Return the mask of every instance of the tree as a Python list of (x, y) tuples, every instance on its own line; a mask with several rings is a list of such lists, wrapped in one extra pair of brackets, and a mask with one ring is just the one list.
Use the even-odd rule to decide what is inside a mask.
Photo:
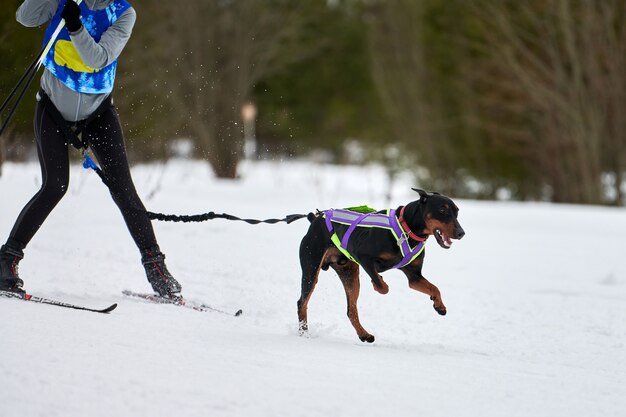
[(269, 154), (298, 155), (307, 154), (313, 149), (328, 150), (335, 161), (345, 160), (347, 138), (358, 138), (358, 142), (379, 145), (388, 132), (380, 101), (371, 76), (367, 38), (367, 26), (360, 1), (349, 0), (328, 5), (323, 2), (311, 2), (316, 8), (308, 14), (312, 17), (306, 28), (307, 33), (297, 47), (311, 52), (307, 57), (284, 66), (279, 70), (263, 78), (255, 86), (253, 96), (260, 109), (258, 124), (259, 144), (263, 151)]
[(623, 202), (620, 186), (623, 180), (626, 133), (624, 118), (626, 59), (626, 31), (623, 24), (626, 4), (620, 0), (610, 0), (601, 2), (564, 0), (517, 2), (511, 1), (491, 2), (479, 0), (474, 2), (473, 13), (483, 38), (478, 45), (485, 57), (474, 61), (474, 74), (484, 74), (475, 78), (477, 87), (490, 91), (491, 99), (479, 102), (483, 128), (498, 114), (500, 140), (505, 143), (519, 141), (528, 165), (533, 167), (550, 188), (552, 200), (561, 202), (590, 203), (604, 203), (603, 175), (610, 171), (616, 179), (614, 186), (615, 203)]
[[(41, 48), (42, 31), (24, 27), (15, 21), (15, 13), (22, 1), (14, 0), (0, 8), (0, 58), (0, 102), (4, 100)], [(0, 138), (0, 168), (5, 157), (10, 158), (17, 158), (24, 155), (24, 144), (31, 144), (33, 136), (32, 120), (35, 102), (34, 98), (38, 83), (39, 76), (36, 76), (34, 81), (25, 95), (15, 115), (11, 121), (7, 129)], [(6, 116), (8, 111), (0, 116), (0, 122)]]
[[(135, 80), (127, 80), (127, 90), (133, 90), (132, 107), (144, 107), (143, 111), (154, 111), (165, 116), (150, 123), (157, 127), (166, 124), (165, 129), (179, 135), (188, 135), (194, 139), (196, 155), (208, 160), (218, 178), (236, 178), (237, 166), (243, 152), (243, 135), (240, 111), (243, 104), (250, 99), (255, 84), (289, 63), (298, 61), (310, 55), (315, 49), (297, 48), (302, 36), (307, 36), (306, 27), (318, 5), (310, 2), (293, 2), (285, 0), (261, 0), (253, 2), (191, 0), (184, 2), (150, 2), (138, 14), (145, 13), (153, 24), (143, 28), (139, 19), (133, 50), (132, 76), (142, 75)], [(148, 116), (144, 113), (139, 119), (146, 120)]]
[(605, 203), (606, 176), (613, 178), (612, 203), (624, 204), (621, 186), (626, 168), (625, 130), (626, 28), (624, 24), (626, 2), (619, 0), (597, 2), (590, 0), (475, 1), (403, 0), (388, 2), (372, 0), (370, 6), (372, 68), (379, 91), (397, 138), (416, 149), (420, 163), (430, 171), (434, 188), (457, 194), (464, 192), (462, 179), (468, 175), (479, 178), (490, 197), (503, 184), (518, 197), (541, 197), (560, 202), (587, 203)]

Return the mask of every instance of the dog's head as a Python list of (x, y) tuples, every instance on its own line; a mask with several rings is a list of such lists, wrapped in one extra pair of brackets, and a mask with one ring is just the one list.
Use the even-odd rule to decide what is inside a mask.
[(407, 205), (407, 209), (412, 205), (413, 219), (407, 216), (407, 221), (411, 227), (413, 223), (417, 228), (413, 231), (423, 235), (434, 235), (437, 242), (443, 249), (449, 249), (452, 244), (452, 239), (460, 239), (466, 234), (457, 219), (459, 210), (455, 203), (449, 198), (434, 192), (427, 192), (420, 189), (412, 188), (420, 195), (420, 199)]

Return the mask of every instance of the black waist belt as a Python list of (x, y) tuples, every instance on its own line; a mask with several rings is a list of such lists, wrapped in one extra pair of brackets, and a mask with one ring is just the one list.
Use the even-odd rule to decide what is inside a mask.
[(88, 139), (84, 133), (87, 126), (100, 115), (113, 106), (111, 95), (108, 96), (88, 118), (77, 122), (69, 122), (65, 120), (59, 111), (44, 91), (41, 88), (38, 93), (40, 101), (46, 110), (69, 143), (79, 150), (86, 150), (89, 146)]

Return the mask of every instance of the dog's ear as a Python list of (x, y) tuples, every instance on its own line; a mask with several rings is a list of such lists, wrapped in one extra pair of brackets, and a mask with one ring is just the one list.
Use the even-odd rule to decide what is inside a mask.
[(420, 201), (425, 202), (429, 196), (429, 193), (421, 189), (416, 188), (412, 188), (412, 190), (416, 191), (420, 196)]

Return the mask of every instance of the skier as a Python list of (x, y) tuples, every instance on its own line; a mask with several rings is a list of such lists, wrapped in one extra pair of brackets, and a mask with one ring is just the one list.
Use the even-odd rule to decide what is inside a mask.
[(117, 59), (130, 37), (136, 18), (136, 12), (126, 0), (85, 0), (79, 5), (73, 0), (25, 0), (18, 9), (16, 15), (17, 21), (27, 27), (35, 27), (50, 21), (44, 40), (45, 45), (63, 18), (66, 23), (43, 62), (45, 68), (38, 93), (34, 124), (37, 150), (42, 172), (42, 186), (20, 213), (5, 245), (0, 248), (0, 289), (23, 293), (23, 282), (18, 273), (18, 264), (24, 255), (23, 251), (49, 214), (67, 191), (69, 179), (69, 143), (85, 149), (89, 146), (109, 180), (112, 198), (119, 208), (132, 237), (140, 251), (147, 278), (155, 292), (162, 297), (173, 298), (180, 297), (181, 287), (168, 271), (164, 261), (165, 257), (158, 246), (152, 225), (138, 196), (131, 178), (120, 121), (111, 98)]

